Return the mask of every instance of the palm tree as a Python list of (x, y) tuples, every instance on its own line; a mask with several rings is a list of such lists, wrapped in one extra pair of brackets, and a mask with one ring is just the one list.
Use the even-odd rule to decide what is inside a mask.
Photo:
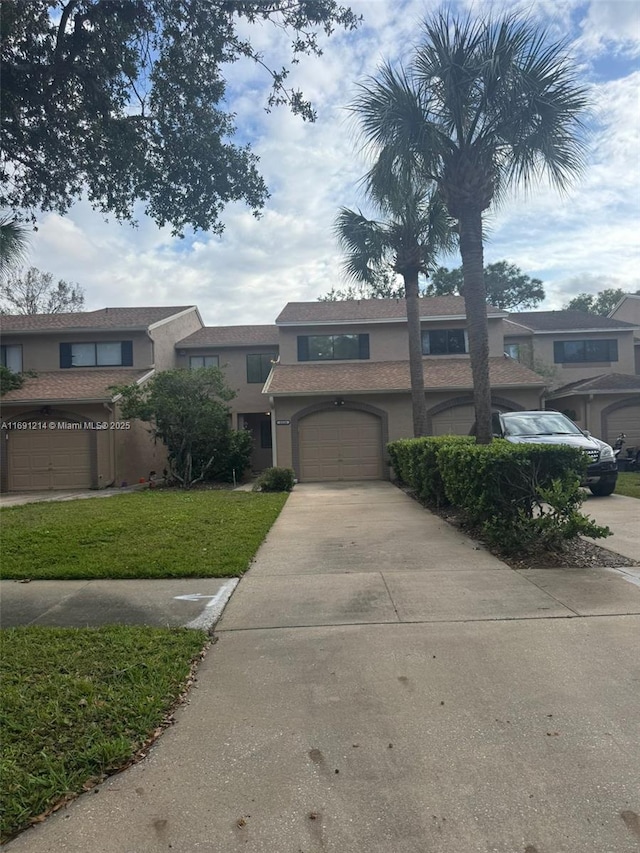
[(374, 207), (383, 217), (382, 221), (368, 219), (359, 211), (341, 208), (335, 227), (336, 234), (347, 254), (344, 266), (348, 276), (358, 282), (375, 286), (391, 272), (400, 274), (403, 278), (407, 314), (410, 375), (414, 433), (416, 437), (427, 434), (427, 414), (423, 368), (419, 297), (419, 275), (429, 273), (439, 252), (451, 250), (455, 244), (450, 221), (443, 204), (436, 191), (417, 176), (415, 170), (400, 168), (392, 151), (383, 151), (366, 178), (366, 193)]
[(418, 47), (409, 70), (396, 71), (387, 64), (363, 85), (351, 108), (360, 119), (365, 140), (376, 150), (392, 148), (400, 160), (419, 163), (426, 178), (436, 182), (450, 215), (458, 222), (474, 393), (478, 442), (491, 442), (491, 402), (486, 301), (483, 274), (482, 214), (512, 185), (522, 184), (526, 187), (545, 174), (558, 189), (564, 190), (584, 166), (584, 153), (580, 117), (587, 104), (586, 90), (577, 85), (574, 72), (561, 43), (552, 43), (531, 22), (509, 15), (496, 21), (460, 19), (441, 13), (425, 23), (425, 42)]
[(0, 216), (0, 276), (4, 276), (18, 267), (25, 260), (27, 252), (27, 242), (28, 228), (17, 221), (13, 216)]

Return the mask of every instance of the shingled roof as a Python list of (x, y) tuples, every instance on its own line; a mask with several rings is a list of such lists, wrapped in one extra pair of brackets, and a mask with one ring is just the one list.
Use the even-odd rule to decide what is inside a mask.
[(211, 346), (220, 347), (245, 346), (278, 346), (278, 328), (274, 325), (245, 325), (241, 326), (203, 327), (180, 341), (175, 345), (177, 349)]
[(640, 394), (640, 375), (610, 373), (612, 374), (602, 374), (570, 383), (555, 389), (550, 396), (554, 397), (592, 393), (615, 393), (626, 392)]
[(15, 332), (78, 331), (84, 330), (145, 329), (153, 324), (190, 309), (195, 309), (195, 306), (174, 306), (172, 307), (152, 307), (106, 308), (95, 311), (53, 314), (7, 315), (0, 316), (0, 325), (3, 333)]
[(507, 334), (518, 334), (512, 327), (513, 322), (536, 332), (604, 331), (616, 329), (623, 330), (630, 330), (638, 327), (630, 323), (581, 311), (565, 310), (552, 311), (514, 312), (509, 314), (510, 327)]
[[(289, 302), (276, 319), (277, 325), (327, 324), (351, 322), (358, 323), (365, 322), (406, 321), (406, 303), (404, 299), (364, 299), (360, 300), (348, 300), (308, 302)], [(420, 316), (423, 320), (454, 317), (462, 319), (466, 317), (464, 298), (455, 296), (443, 296), (439, 297), (424, 297), (419, 300)], [(508, 316), (503, 310), (488, 306), (488, 314), (494, 316)]]
[[(353, 362), (331, 363), (275, 364), (263, 392), (276, 396), (317, 394), (387, 392), (409, 392), (410, 386), (409, 361), (368, 362)], [(441, 358), (423, 359), (425, 388), (428, 392), (448, 389), (469, 389), (473, 387), (470, 359)], [(490, 359), (490, 379), (492, 387), (541, 387), (545, 385), (545, 379), (512, 359), (499, 357)]]
[(68, 402), (111, 401), (115, 395), (109, 388), (116, 385), (132, 384), (150, 372), (149, 370), (123, 369), (106, 369), (94, 368), (85, 370), (75, 369), (41, 372), (35, 377), (26, 377), (22, 387), (8, 392), (2, 397), (2, 405), (14, 403), (57, 402)]

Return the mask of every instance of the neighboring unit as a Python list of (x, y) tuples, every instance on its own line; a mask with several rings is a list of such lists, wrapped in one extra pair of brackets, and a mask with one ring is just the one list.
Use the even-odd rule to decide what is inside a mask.
[(611, 445), (622, 431), (627, 435), (628, 445), (640, 445), (640, 378), (634, 353), (640, 322), (630, 311), (621, 310), (626, 299), (640, 312), (640, 297), (625, 297), (610, 318), (579, 311), (548, 311), (511, 313), (505, 324), (505, 352), (547, 377), (548, 387), (545, 406), (563, 411), (583, 429), (588, 430)]
[(167, 460), (164, 447), (151, 441), (146, 425), (139, 422), (123, 423), (111, 386), (147, 381), (156, 371), (175, 367), (174, 341), (203, 326), (197, 307), (191, 306), (155, 308), (109, 308), (96, 311), (47, 315), (10, 315), (2, 317), (2, 363), (14, 371), (34, 372), (36, 376), (26, 378), (23, 386), (2, 396), (2, 428), (0, 436), (0, 488), (13, 491), (33, 491), (59, 489), (105, 488), (148, 479), (151, 471), (161, 474)]

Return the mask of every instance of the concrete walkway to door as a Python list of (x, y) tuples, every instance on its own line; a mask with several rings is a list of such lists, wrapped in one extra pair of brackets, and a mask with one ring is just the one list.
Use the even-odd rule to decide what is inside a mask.
[(575, 570), (544, 584), (504, 564), (386, 482), (297, 486), (219, 622), (216, 642), (199, 669), (198, 685), (177, 720), (141, 763), (113, 778), (6, 846), (8, 851), (85, 853), (153, 853), (170, 849), (185, 853), (600, 853), (633, 853), (640, 841), (639, 775), (640, 670), (637, 649), (640, 632), (640, 589), (614, 573)]

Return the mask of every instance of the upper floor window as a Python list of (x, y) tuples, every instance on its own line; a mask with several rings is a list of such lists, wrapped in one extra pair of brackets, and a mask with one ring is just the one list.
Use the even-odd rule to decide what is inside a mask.
[(440, 355), (463, 354), (468, 352), (468, 342), (466, 329), (439, 329), (437, 330), (422, 331), (422, 351), (423, 355)]
[(504, 354), (515, 360), (520, 360), (520, 344), (516, 343), (506, 344), (505, 342), (504, 347)]
[(369, 334), (335, 334), (333, 335), (318, 335), (298, 336), (298, 361), (369, 359)]
[(618, 362), (618, 341), (614, 339), (602, 339), (598, 340), (586, 340), (554, 341), (554, 363), (560, 363)]
[(200, 355), (201, 356), (190, 356), (189, 361), (189, 365), (190, 369), (194, 369), (206, 367), (219, 367), (219, 355), (208, 355), (204, 356)]
[(247, 370), (247, 383), (264, 383), (268, 376), (273, 363), (277, 357), (277, 353), (259, 353), (257, 354), (247, 354), (246, 360)]
[(133, 366), (133, 350), (132, 341), (117, 341), (115, 342), (66, 343), (60, 343), (60, 368), (66, 368), (80, 367)]
[(22, 345), (1, 345), (0, 349), (1, 353), (1, 364), (14, 373), (20, 373), (22, 370)]

